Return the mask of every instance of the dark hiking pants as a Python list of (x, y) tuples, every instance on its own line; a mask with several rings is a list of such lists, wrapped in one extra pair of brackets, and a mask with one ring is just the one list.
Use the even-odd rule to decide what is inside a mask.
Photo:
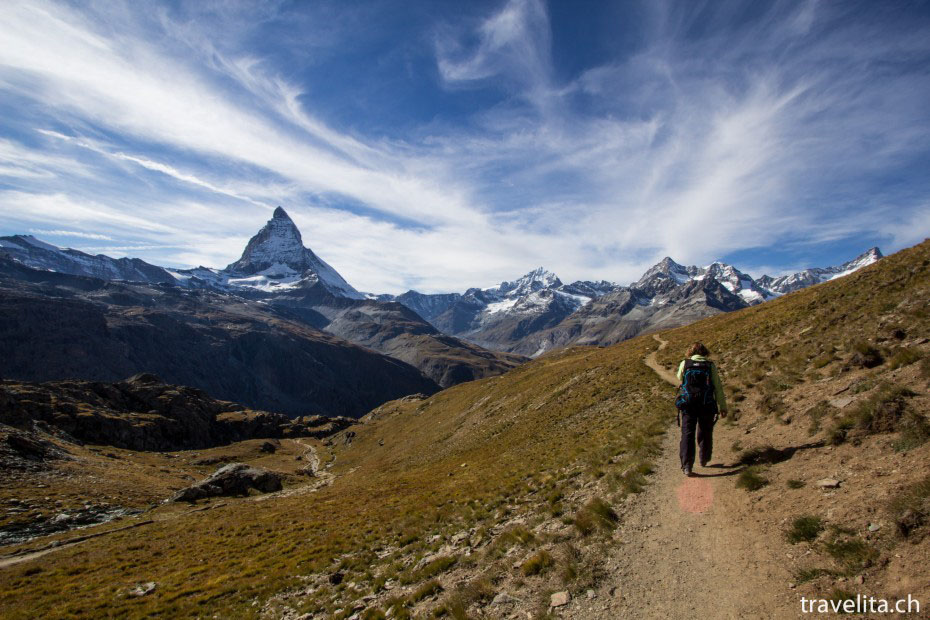
[(682, 469), (692, 470), (695, 460), (695, 430), (699, 450), (701, 463), (710, 461), (712, 454), (712, 445), (714, 421), (716, 414), (715, 408), (708, 408), (697, 412), (689, 411), (681, 411), (681, 431), (680, 456)]

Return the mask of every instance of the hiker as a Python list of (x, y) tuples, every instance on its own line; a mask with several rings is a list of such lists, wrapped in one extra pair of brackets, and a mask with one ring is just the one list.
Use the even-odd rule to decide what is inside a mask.
[(677, 373), (680, 384), (676, 405), (679, 411), (679, 423), (681, 428), (680, 456), (682, 472), (691, 477), (695, 458), (695, 429), (697, 429), (697, 439), (701, 466), (706, 467), (712, 457), (712, 444), (713, 428), (719, 412), (719, 417), (727, 417), (727, 406), (722, 385), (716, 365), (708, 357), (710, 353), (703, 343), (695, 342), (688, 348), (687, 357), (680, 363)]

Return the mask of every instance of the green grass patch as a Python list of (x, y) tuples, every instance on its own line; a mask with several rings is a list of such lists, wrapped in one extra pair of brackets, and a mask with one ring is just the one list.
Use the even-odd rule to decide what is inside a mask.
[(736, 483), (736, 488), (742, 488), (748, 491), (756, 491), (766, 486), (770, 481), (761, 475), (761, 469), (757, 466), (750, 466), (741, 471), (737, 478)]
[(798, 479), (790, 479), (786, 482), (786, 486), (791, 489), (799, 489), (805, 487), (805, 481)]
[(786, 537), (791, 544), (796, 544), (800, 542), (813, 542), (823, 531), (825, 526), (821, 518), (813, 515), (805, 515), (797, 518), (792, 522), (792, 526), (786, 533)]
[(611, 530), (615, 528), (619, 518), (617, 514), (608, 503), (601, 498), (595, 497), (588, 501), (575, 515), (573, 522), (579, 533), (583, 536), (589, 536), (599, 530)]
[(878, 552), (870, 545), (858, 537), (849, 534), (847, 529), (833, 528), (832, 539), (824, 543), (824, 549), (842, 568), (847, 576), (854, 575), (869, 567), (878, 556)]

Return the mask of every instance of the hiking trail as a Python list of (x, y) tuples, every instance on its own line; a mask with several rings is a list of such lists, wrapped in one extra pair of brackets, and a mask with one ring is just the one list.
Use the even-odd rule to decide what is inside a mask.
[[(719, 423), (715, 430), (713, 458), (709, 467), (696, 466), (697, 477), (687, 478), (681, 473), (678, 454), (680, 435), (676, 426), (672, 426), (666, 436), (649, 485), (644, 492), (632, 498), (614, 537), (606, 564), (607, 576), (599, 586), (593, 599), (577, 601), (562, 617), (580, 619), (621, 618), (794, 618), (800, 615), (800, 606), (788, 585), (792, 578), (784, 566), (785, 562), (766, 547), (764, 538), (754, 532), (751, 516), (740, 516), (739, 508), (752, 501), (743, 490), (735, 488), (735, 456), (729, 448), (740, 429)], [(661, 366), (653, 351), (643, 361), (665, 380), (677, 386), (675, 375)], [(655, 334), (661, 351), (668, 343)]]

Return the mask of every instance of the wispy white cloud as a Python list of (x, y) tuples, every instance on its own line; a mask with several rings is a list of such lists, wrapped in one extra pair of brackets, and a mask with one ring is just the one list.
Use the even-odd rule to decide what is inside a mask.
[[(44, 114), (22, 119), (19, 133), (39, 129), (44, 141), (33, 145), (0, 137), (0, 175), (12, 184), (0, 192), (0, 225), (101, 230), (155, 263), (222, 265), (232, 261), (275, 204), (283, 202), (304, 232), (305, 241), (359, 288), (374, 291), (451, 290), (508, 279), (541, 263), (565, 279), (588, 278), (629, 282), (665, 254), (687, 263), (704, 263), (733, 251), (779, 246), (812, 247), (873, 233), (897, 248), (930, 234), (924, 188), (885, 180), (890, 172), (928, 161), (930, 75), (901, 60), (930, 54), (930, 42), (916, 30), (892, 34), (847, 14), (842, 6), (812, 2), (766, 5), (755, 20), (736, 20), (727, 2), (692, 11), (690, 3), (650, 2), (641, 47), (570, 75), (555, 70), (552, 26), (541, 0), (509, 0), (479, 19), (436, 25), (431, 49), (444, 97), (495, 93), (467, 118), (426, 118), (403, 141), (328, 120), (314, 105), (331, 84), (308, 81), (238, 42), (247, 40), (251, 27), (281, 9), (267, 4), (246, 19), (230, 4), (217, 28), (158, 9), (147, 23), (132, 4), (112, 4), (105, 13), (40, 1), (0, 3), (0, 94), (33, 102)], [(318, 51), (339, 38), (307, 24), (306, 33)]]
[(63, 237), (72, 237), (85, 239), (113, 241), (112, 237), (103, 234), (80, 231), (57, 229), (42, 229), (30, 228), (29, 232), (35, 235), (45, 235)]

